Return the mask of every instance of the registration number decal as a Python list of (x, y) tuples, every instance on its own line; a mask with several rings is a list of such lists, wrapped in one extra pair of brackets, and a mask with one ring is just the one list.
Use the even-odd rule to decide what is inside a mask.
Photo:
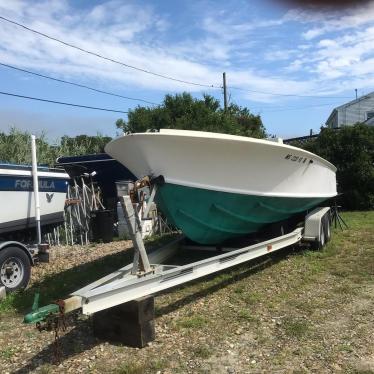
[(310, 159), (302, 156), (299, 156), (291, 154), (287, 154), (285, 157), (285, 159), (291, 161), (301, 163), (306, 163), (308, 161), (310, 163), (312, 163), (314, 161)]

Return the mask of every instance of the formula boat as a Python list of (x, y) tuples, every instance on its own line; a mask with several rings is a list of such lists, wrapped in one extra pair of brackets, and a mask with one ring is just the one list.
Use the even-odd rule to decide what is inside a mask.
[(336, 168), (329, 162), (314, 154), (292, 146), (286, 145), (281, 141), (262, 140), (253, 138), (206, 132), (164, 129), (157, 132), (137, 133), (125, 135), (108, 143), (105, 151), (128, 168), (137, 178), (163, 176), (164, 183), (157, 188), (156, 201), (160, 210), (166, 215), (167, 219), (180, 229), (189, 239), (202, 244), (218, 244), (228, 239), (256, 232), (269, 224), (285, 220), (292, 216), (305, 211), (336, 195)]
[[(0, 163), (0, 233), (6, 233), (25, 229), (36, 226), (32, 171), (32, 166)], [(46, 167), (38, 167), (39, 198), (40, 202), (41, 225), (57, 224), (63, 222), (63, 214), (69, 177), (63, 170), (55, 169), (50, 169)]]

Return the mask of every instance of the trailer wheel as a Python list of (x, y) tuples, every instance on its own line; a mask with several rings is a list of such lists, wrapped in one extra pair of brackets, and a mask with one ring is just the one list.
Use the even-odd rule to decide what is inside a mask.
[(324, 220), (324, 227), (325, 231), (326, 243), (330, 241), (331, 237), (331, 230), (330, 219), (329, 215), (325, 215)]
[(320, 230), (319, 239), (313, 242), (312, 244), (312, 248), (315, 250), (319, 250), (323, 248), (326, 243), (325, 226), (323, 221), (322, 221), (320, 226)]
[(22, 288), (26, 287), (30, 279), (31, 271), (31, 264), (29, 259), (27, 255), (21, 248), (15, 247), (7, 247), (0, 251), (0, 285), (5, 286), (7, 292), (12, 292)]

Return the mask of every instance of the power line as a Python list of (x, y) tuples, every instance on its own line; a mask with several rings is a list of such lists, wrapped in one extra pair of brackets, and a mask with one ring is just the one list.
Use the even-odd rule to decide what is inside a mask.
[(35, 100), (45, 102), (56, 104), (83, 108), (104, 111), (109, 112), (122, 113), (127, 114), (128, 112), (127, 111), (123, 111), (112, 109), (96, 107), (77, 104), (57, 101), (39, 98), (22, 95), (6, 92), (1, 92), (0, 90), (0, 94), (15, 97), (27, 99), (31, 100)]
[[(221, 86), (205, 84), (183, 80), (179, 79), (166, 75), (161, 74), (145, 69), (130, 65), (95, 52), (87, 50), (83, 48), (64, 41), (51, 36), (44, 33), (36, 30), (17, 22), (4, 17), (0, 15), (0, 20), (16, 25), (26, 30), (42, 36), (49, 39), (80, 51), (94, 56), (117, 64), (132, 69), (148, 74), (162, 78), (178, 82), (196, 86), (218, 89), (224, 88)], [(292, 94), (286, 94), (253, 90), (237, 87), (229, 87), (232, 89), (266, 95), (289, 97), (311, 98), (328, 99), (334, 98), (339, 99), (347, 99), (352, 97), (334, 96), (304, 95)]]
[(233, 87), (231, 86), (228, 88), (243, 91), (267, 95), (278, 96), (294, 97), (307, 98), (331, 99), (349, 99), (352, 97), (345, 96), (347, 97), (339, 96), (326, 96), (308, 95), (288, 94), (277, 93), (271, 92), (267, 92), (254, 90), (237, 87)]
[(95, 52), (87, 50), (83, 48), (69, 43), (46, 34), (9, 19), (2, 16), (0, 16), (0, 19), (5, 21), (16, 25), (36, 34), (40, 35), (49, 39), (80, 51), (94, 56), (135, 70), (148, 74), (162, 78), (182, 83), (198, 86), (212, 88), (220, 88), (222, 87), (211, 85), (198, 83), (179, 79), (169, 76), (161, 74), (145, 69), (130, 65), (120, 61), (107, 57)]
[(288, 108), (274, 110), (266, 111), (265, 109), (264, 113), (268, 113), (277, 112), (293, 110), (299, 110), (311, 108), (315, 107), (330, 106), (336, 105), (339, 103), (327, 103), (329, 104), (324, 104), (312, 105), (300, 107)]
[(122, 98), (130, 100), (139, 101), (150, 104), (155, 105), (160, 105), (146, 100), (135, 98), (125, 96), (118, 94), (105, 91), (84, 85), (60, 79), (45, 75), (16, 67), (11, 65), (5, 64), (0, 62), (0, 65), (6, 67), (26, 73), (34, 75), (40, 77), (67, 84), (87, 89), (97, 92), (105, 94)]

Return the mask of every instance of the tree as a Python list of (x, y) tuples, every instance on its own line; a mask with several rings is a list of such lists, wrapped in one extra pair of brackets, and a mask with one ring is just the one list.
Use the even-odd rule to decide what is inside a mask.
[[(0, 134), (0, 161), (17, 164), (31, 164), (31, 134), (26, 131), (21, 131), (14, 127), (11, 127), (8, 133), (2, 132)], [(40, 164), (49, 164), (53, 157), (51, 148), (47, 142), (45, 133), (43, 133), (36, 139), (36, 143), (38, 152), (38, 160)]]
[(155, 108), (138, 107), (129, 111), (127, 123), (122, 119), (117, 120), (116, 126), (126, 132), (144, 132), (148, 130), (164, 128), (215, 132), (254, 137), (261, 138), (265, 137), (266, 133), (260, 116), (252, 114), (248, 108), (243, 108), (235, 104), (231, 104), (225, 112), (221, 107), (218, 100), (209, 95), (203, 95), (202, 99), (193, 98), (190, 94), (186, 93), (172, 95), (166, 95), (162, 104)]
[[(46, 132), (36, 138), (38, 164), (46, 164), (53, 167), (58, 156), (70, 156), (100, 153), (104, 152), (104, 146), (112, 139), (109, 137), (98, 134), (95, 136), (79, 135), (75, 137), (64, 136), (58, 141), (56, 145), (51, 145), (46, 138)], [(31, 148), (30, 133), (26, 131), (22, 131), (15, 128), (11, 128), (8, 133), (0, 132), (0, 161), (18, 164), (31, 164)]]
[(346, 126), (338, 130), (327, 128), (322, 129), (319, 137), (300, 145), (303, 148), (319, 155), (329, 161), (337, 167), (337, 177), (338, 191), (343, 194), (342, 198), (343, 206), (348, 209), (374, 209), (374, 127), (363, 124), (357, 124), (353, 126)]
[(75, 137), (63, 136), (58, 147), (57, 151), (59, 156), (66, 155), (72, 156), (90, 154), (104, 153), (104, 148), (107, 143), (113, 139), (110, 137), (101, 135), (100, 133), (95, 136), (79, 135)]

